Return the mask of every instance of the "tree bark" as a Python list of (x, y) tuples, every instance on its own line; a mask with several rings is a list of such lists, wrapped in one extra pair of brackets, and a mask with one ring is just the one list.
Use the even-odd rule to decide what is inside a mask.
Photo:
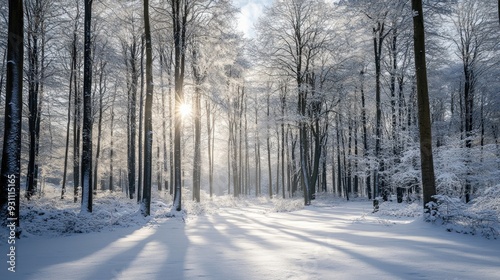
[(182, 207), (182, 171), (181, 160), (182, 154), (181, 143), (182, 121), (182, 117), (180, 113), (180, 109), (184, 102), (184, 97), (183, 88), (184, 82), (185, 60), (186, 38), (187, 17), (189, 13), (188, 6), (188, 2), (185, 0), (172, 0), (172, 7), (173, 31), (174, 42), (175, 64), (174, 76), (175, 86), (175, 102), (174, 125), (174, 186), (175, 190), (174, 197), (174, 207), (177, 211), (181, 211)]
[(151, 32), (150, 28), (149, 9), (149, 0), (144, 0), (144, 22), (145, 32), (146, 54), (146, 94), (145, 107), (144, 146), (144, 180), (143, 189), (144, 187), (142, 212), (145, 217), (150, 215), (152, 172), (152, 151), (153, 137), (152, 114), (153, 93), (152, 52)]
[[(363, 147), (365, 160), (368, 160), (369, 152), (368, 142), (367, 125), (366, 106), (365, 102), (364, 81), (364, 71), (363, 69), (360, 73), (361, 98), (362, 114), (361, 116), (363, 129)], [(372, 200), (372, 189), (371, 184), (370, 169), (371, 169), (369, 164), (367, 164), (368, 170), (366, 178), (366, 190), (368, 197), (368, 199)]]
[(144, 139), (142, 134), (143, 128), (144, 101), (144, 36), (141, 36), (140, 62), (140, 83), (139, 106), (139, 117), (138, 140), (138, 167), (137, 196), (137, 202), (141, 203), (142, 198), (143, 180), (143, 139)]
[(81, 174), (82, 186), (82, 211), (87, 212), (92, 212), (92, 164), (92, 126), (93, 122), (92, 117), (92, 92), (91, 88), (92, 78), (92, 68), (91, 45), (91, 9), (93, 0), (85, 0), (84, 9), (84, 83), (83, 106), (82, 152), (82, 170)]
[(105, 86), (106, 82), (104, 76), (104, 70), (107, 62), (101, 60), (100, 64), (99, 85), (99, 107), (98, 118), (97, 139), (96, 154), (94, 170), (93, 189), (95, 195), (97, 191), (98, 173), (99, 164), (101, 149), (102, 128), (103, 108), (103, 102), (106, 84)]
[[(73, 32), (72, 48), (71, 53), (71, 61), (70, 72), (69, 89), (68, 100), (67, 123), (65, 156), (64, 166), (61, 195), (61, 199), (65, 199), (64, 198), (66, 191), (67, 168), (68, 160), (69, 144), (70, 132), (71, 116), (71, 112), (72, 94), (76, 95), (77, 88), (73, 88), (74, 79), (76, 81), (76, 52), (77, 32), (77, 28), (78, 20), (75, 20), (75, 24)], [(79, 17), (77, 14), (77, 18)], [(73, 128), (76, 129), (76, 127)]]
[[(24, 40), (23, 27), (24, 22), (23, 15), (23, 1), (19, 0), (9, 0), (9, 15), (8, 34), (6, 88), (5, 109), (5, 119), (1, 169), (0, 182), (0, 205), (2, 212), (0, 216), (15, 222), (16, 226), (16, 236), (19, 237), (20, 233), (19, 225), (20, 189), (21, 168), (20, 164), (21, 154), (22, 110), (23, 68), (24, 52), (24, 48), (23, 44)], [(15, 210), (10, 210), (5, 206), (13, 204)]]
[(423, 201), (424, 211), (433, 216), (432, 207), (429, 203), (436, 201), (433, 197), (436, 193), (432, 148), (432, 140), (430, 115), (426, 65), (425, 50), (425, 42), (424, 21), (421, 0), (412, 0), (412, 9), (414, 12), (413, 20), (414, 34), (414, 45), (415, 63), (417, 83), (417, 92), (418, 111), (420, 143), (421, 166), (421, 170), (423, 194)]

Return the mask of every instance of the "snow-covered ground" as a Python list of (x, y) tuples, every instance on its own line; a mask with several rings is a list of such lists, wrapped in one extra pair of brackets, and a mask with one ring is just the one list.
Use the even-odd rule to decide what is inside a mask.
[[(57, 209), (61, 202), (53, 203), (55, 208), (30, 216), (31, 222), (25, 222), (23, 238), (16, 242), (16, 273), (8, 272), (5, 260), (0, 271), (0, 279), (225, 279), (500, 279), (500, 240), (446, 231), (444, 227), (421, 221), (422, 217), (397, 217), (371, 213), (371, 201), (348, 202), (323, 198), (314, 201), (312, 206), (302, 207), (301, 200), (261, 199), (238, 200), (226, 197), (204, 202), (200, 205), (185, 203), (187, 214), (176, 217), (168, 218), (170, 203), (157, 197), (152, 207), (154, 214), (149, 218), (142, 218), (134, 209), (138, 208), (134, 201), (129, 204), (118, 203), (117, 194), (99, 197), (94, 208), (94, 218)], [(1, 250), (5, 252), (6, 245), (2, 241)], [(76, 218), (77, 222), (67, 222)]]

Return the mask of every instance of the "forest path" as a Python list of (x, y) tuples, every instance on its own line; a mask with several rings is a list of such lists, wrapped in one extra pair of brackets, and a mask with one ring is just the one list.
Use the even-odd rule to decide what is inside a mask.
[(16, 274), (8, 273), (4, 264), (0, 275), (1, 279), (199, 279), (325, 279), (497, 279), (500, 271), (500, 240), (487, 240), (481, 237), (449, 233), (442, 228), (411, 218), (384, 218), (372, 215), (370, 202), (344, 202), (330, 206), (326, 205), (310, 206), (302, 210), (288, 213), (271, 213), (264, 207), (236, 208), (221, 208), (216, 214), (198, 216), (183, 222), (178, 219), (169, 219), (144, 228), (126, 228), (108, 232), (85, 234), (54, 238), (30, 237), (19, 242)]

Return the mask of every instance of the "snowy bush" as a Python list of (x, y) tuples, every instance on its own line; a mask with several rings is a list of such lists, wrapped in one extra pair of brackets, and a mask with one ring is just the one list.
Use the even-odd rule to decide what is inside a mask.
[(448, 231), (453, 231), (468, 234), (479, 234), (487, 238), (498, 238), (500, 229), (500, 185), (486, 189), (482, 194), (468, 204), (464, 203), (461, 199), (444, 195), (436, 195), (437, 205), (437, 213), (436, 218), (446, 226)]
[(382, 202), (379, 206), (378, 215), (382, 215), (398, 217), (418, 217), (422, 215), (422, 205), (420, 202), (406, 203), (396, 203), (388, 201)]
[(290, 212), (300, 210), (304, 208), (304, 200), (302, 199), (291, 199), (275, 198), (272, 200), (273, 206), (273, 208), (271, 208), (271, 212)]

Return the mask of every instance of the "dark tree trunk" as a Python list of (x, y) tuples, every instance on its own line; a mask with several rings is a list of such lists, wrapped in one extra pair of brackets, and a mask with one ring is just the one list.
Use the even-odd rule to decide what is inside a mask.
[[(73, 33), (71, 56), (72, 57), (70, 69), (69, 91), (68, 98), (68, 110), (67, 117), (68, 117), (67, 121), (66, 142), (65, 155), (63, 176), (61, 196), (63, 200), (66, 192), (67, 169), (69, 146), (70, 130), (71, 116), (71, 112), (72, 94), (75, 95), (75, 100), (76, 102), (76, 98), (77, 90), (73, 85), (73, 83), (76, 87), (76, 68), (77, 56), (76, 52), (78, 21), (76, 18)], [(77, 18), (79, 18), (79, 14), (77, 14)], [(74, 137), (74, 142), (76, 139)], [(73, 128), (76, 130), (76, 127)], [(75, 107), (77, 104), (75, 103)], [(74, 123), (76, 124), (76, 120)]]
[(39, 101), (40, 87), (42, 82), (41, 75), (41, 62), (44, 58), (39, 54), (42, 47), (39, 36), (44, 36), (43, 32), (44, 11), (39, 1), (37, 1), (28, 5), (26, 14), (28, 30), (28, 45), (27, 49), (28, 53), (28, 112), (29, 144), (28, 163), (26, 183), (26, 191), (25, 195), (28, 200), (37, 192), (37, 180), (38, 174), (37, 161), (38, 163), (37, 153), (39, 145), (39, 122), (40, 112)]
[(267, 132), (266, 139), (267, 149), (268, 169), (268, 186), (269, 190), (268, 195), (269, 193), (269, 198), (272, 198), (273, 194), (272, 187), (272, 177), (271, 158), (271, 154), (270, 135), (270, 131), (269, 133), (270, 127), (270, 92), (268, 92), (267, 97), (267, 108), (266, 112), (267, 120)]
[(194, 99), (193, 109), (194, 109), (193, 115), (194, 119), (194, 144), (193, 167), (193, 180), (192, 184), (193, 192), (193, 198), (196, 202), (200, 202), (201, 180), (201, 147), (200, 149), (201, 141), (201, 87), (203, 82), (203, 78), (201, 72), (199, 68), (199, 54), (197, 48), (199, 46), (194, 46), (192, 53), (192, 66), (193, 74), (195, 82)]
[(139, 117), (138, 140), (138, 167), (137, 172), (138, 170), (137, 193), (137, 202), (141, 203), (142, 198), (143, 180), (143, 134), (141, 134), (143, 130), (143, 125), (144, 103), (144, 36), (141, 37), (140, 62), (140, 83), (139, 106)]
[(145, 143), (144, 150), (144, 189), (142, 211), (144, 216), (149, 216), (150, 214), (151, 195), (152, 173), (152, 153), (153, 137), (152, 114), (153, 93), (152, 52), (151, 32), (150, 28), (149, 9), (149, 0), (144, 0), (144, 17), (146, 52), (146, 89), (145, 112), (145, 122), (144, 139)]
[(189, 13), (187, 0), (172, 0), (172, 7), (173, 31), (174, 42), (175, 64), (174, 76), (175, 78), (175, 93), (174, 134), (174, 185), (175, 189), (174, 200), (174, 207), (177, 211), (181, 211), (182, 207), (181, 201), (182, 193), (182, 173), (181, 160), (182, 154), (181, 145), (182, 117), (180, 114), (180, 109), (184, 102), (183, 84), (184, 84), (185, 59), (186, 41), (186, 36), (187, 18)]
[(92, 126), (93, 122), (92, 117), (92, 92), (91, 88), (92, 78), (92, 68), (91, 45), (91, 16), (92, 0), (86, 0), (84, 6), (85, 11), (84, 22), (84, 83), (83, 106), (82, 149), (82, 170), (81, 174), (82, 186), (82, 211), (92, 212), (92, 130)]
[[(73, 149), (73, 167), (74, 189), (74, 202), (76, 203), (78, 200), (78, 190), (80, 186), (80, 165), (81, 157), (80, 159), (81, 133), (81, 127), (82, 123), (81, 121), (82, 99), (80, 87), (81, 72), (78, 66), (75, 70), (73, 83), (74, 91), (74, 98), (75, 106), (73, 132), (74, 136)], [(76, 47), (76, 43), (72, 46), (74, 47), (73, 59), (76, 66), (78, 62)]]
[(99, 106), (97, 135), (97, 139), (96, 154), (94, 170), (93, 189), (95, 195), (97, 191), (98, 173), (101, 148), (102, 125), (103, 109), (103, 102), (106, 85), (105, 86), (106, 82), (104, 77), (105, 73), (104, 70), (107, 62), (101, 60), (100, 64), (99, 83)]
[[(22, 103), (24, 47), (23, 44), (23, 1), (17, 0), (9, 0), (9, 13), (7, 59), (6, 90), (5, 106), (4, 131), (0, 183), (0, 205), (2, 212), (0, 216), (5, 217), (4, 221), (13, 222), (16, 224), (16, 236), (19, 237), (20, 233), (19, 225), (20, 189), (20, 173), (22, 117)], [(6, 206), (12, 206), (15, 208), (9, 210)]]
[[(361, 94), (362, 112), (362, 117), (361, 115), (363, 130), (363, 144), (364, 156), (367, 161), (369, 154), (367, 127), (366, 104), (365, 104), (364, 81), (364, 73), (363, 69), (360, 73)], [(366, 182), (366, 190), (368, 197), (368, 199), (372, 200), (372, 194), (371, 181), (369, 164), (367, 164), (368, 172), (367, 171)]]
[[(137, 44), (135, 36), (130, 47), (125, 47), (129, 49), (129, 54), (125, 51), (126, 60), (131, 76), (127, 86), (128, 86), (128, 127), (127, 125), (128, 133), (128, 141), (129, 145), (128, 152), (128, 178), (129, 198), (133, 200), (136, 186), (136, 115), (137, 91), (139, 73), (137, 67)], [(130, 54), (130, 58), (126, 56)]]
[(208, 155), (209, 175), (209, 189), (210, 197), (214, 196), (213, 195), (213, 168), (214, 164), (213, 159), (213, 145), (214, 141), (213, 130), (214, 130), (213, 119), (210, 102), (211, 101), (207, 100), (205, 102), (207, 121), (207, 151)]
[(109, 161), (110, 159), (109, 168), (109, 189), (112, 193), (114, 190), (114, 176), (113, 172), (114, 164), (113, 166), (114, 158), (114, 140), (113, 136), (114, 124), (114, 116), (115, 118), (114, 111), (114, 107), (116, 96), (116, 84), (115, 86), (115, 91), (113, 95), (111, 106), (110, 119), (110, 142)]
[(412, 9), (415, 13), (413, 17), (414, 35), (414, 45), (415, 63), (417, 83), (418, 109), (420, 143), (421, 167), (424, 211), (429, 211), (428, 214), (433, 215), (432, 208), (428, 203), (435, 202), (433, 197), (436, 193), (433, 162), (431, 124), (430, 119), (429, 101), (426, 69), (425, 46), (425, 40), (424, 23), (422, 7), (422, 0), (412, 0)]
[[(375, 68), (376, 92), (376, 110), (375, 141), (375, 157), (378, 162), (381, 150), (382, 126), (382, 121), (381, 98), (381, 84), (380, 80), (381, 76), (382, 49), (383, 41), (385, 36), (384, 34), (385, 22), (377, 22), (377, 27), (373, 27), (373, 40), (374, 46)], [(375, 169), (374, 195), (375, 199), (384, 191), (381, 186), (380, 173), (380, 166)]]

